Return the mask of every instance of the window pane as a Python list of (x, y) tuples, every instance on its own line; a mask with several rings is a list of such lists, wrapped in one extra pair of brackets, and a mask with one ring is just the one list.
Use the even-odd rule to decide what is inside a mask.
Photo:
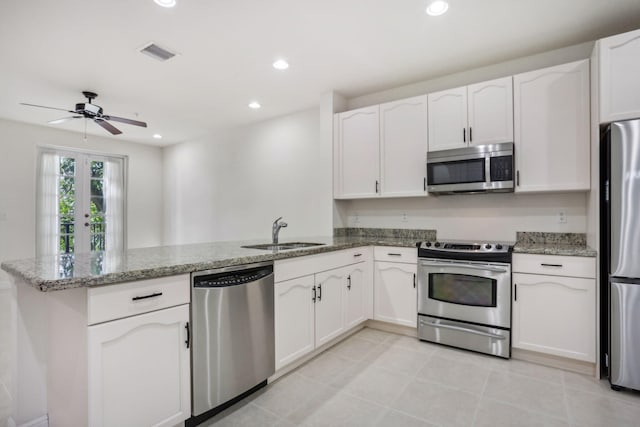
[(92, 179), (91, 182), (91, 196), (98, 196), (102, 197), (104, 196), (103, 191), (103, 180), (101, 179)]
[(496, 289), (497, 281), (493, 279), (475, 276), (449, 273), (431, 273), (429, 276), (429, 298), (452, 303), (473, 306), (496, 307), (497, 302)]
[(104, 167), (104, 163), (100, 161), (91, 161), (90, 167), (91, 171), (91, 177), (94, 178), (101, 178), (103, 177)]
[(74, 176), (75, 174), (75, 159), (66, 157), (61, 157), (60, 160), (60, 175), (63, 176)]
[(91, 197), (91, 203), (90, 208), (91, 218), (94, 218), (95, 216), (102, 215), (103, 217), (105, 210), (104, 203), (104, 199), (101, 197)]

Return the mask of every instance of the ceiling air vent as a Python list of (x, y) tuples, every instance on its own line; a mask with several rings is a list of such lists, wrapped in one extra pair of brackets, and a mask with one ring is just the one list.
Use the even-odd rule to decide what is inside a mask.
[(149, 43), (149, 44), (140, 49), (140, 52), (160, 61), (165, 61), (177, 55), (153, 43)]

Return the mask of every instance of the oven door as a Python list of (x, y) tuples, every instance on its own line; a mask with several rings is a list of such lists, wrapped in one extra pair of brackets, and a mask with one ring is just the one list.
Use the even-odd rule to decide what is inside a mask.
[(464, 261), (458, 261), (424, 258), (420, 258), (418, 269), (418, 310), (420, 314), (442, 318), (505, 328), (510, 328), (511, 322), (511, 264)]

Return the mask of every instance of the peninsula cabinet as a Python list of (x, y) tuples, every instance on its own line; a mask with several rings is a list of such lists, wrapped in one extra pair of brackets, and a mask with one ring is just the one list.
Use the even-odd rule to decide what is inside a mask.
[(429, 151), (434, 151), (464, 147), (474, 145), (483, 145), (513, 141), (513, 91), (512, 76), (429, 94), (428, 99)]
[(532, 192), (590, 190), (590, 131), (589, 60), (582, 60), (571, 63), (525, 73), (514, 76), (514, 106), (516, 178), (516, 192)]
[(335, 176), (334, 197), (344, 199), (383, 197), (427, 196), (426, 187), (427, 117), (427, 97), (425, 95), (337, 114), (335, 121), (335, 156), (334, 160)]
[(595, 258), (545, 255), (513, 254), (513, 296), (512, 347), (593, 363), (596, 361), (596, 301)]
[(275, 337), (276, 369), (279, 369), (332, 340), (348, 330), (371, 317), (372, 293), (371, 284), (371, 261), (370, 248), (359, 248), (354, 250), (350, 250), (279, 261), (275, 262)]
[(599, 77), (599, 109), (600, 123), (606, 123), (614, 121), (638, 118), (640, 113), (640, 30), (625, 33), (599, 40), (596, 44), (595, 51), (598, 63)]

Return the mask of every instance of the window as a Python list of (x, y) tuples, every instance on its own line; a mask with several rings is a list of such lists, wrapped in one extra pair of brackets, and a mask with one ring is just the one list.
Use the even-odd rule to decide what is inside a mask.
[(122, 250), (124, 246), (125, 217), (124, 212), (124, 158), (69, 151), (56, 150), (43, 148), (39, 152), (37, 204), (38, 215), (37, 238), (37, 255), (66, 254), (112, 250)]

